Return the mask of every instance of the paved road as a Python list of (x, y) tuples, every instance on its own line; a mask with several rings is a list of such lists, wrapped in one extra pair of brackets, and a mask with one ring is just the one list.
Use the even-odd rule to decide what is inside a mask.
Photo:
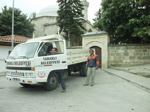
[(65, 81), (68, 89), (66, 93), (61, 93), (61, 86), (59, 86), (56, 90), (52, 91), (47, 91), (40, 85), (34, 85), (29, 88), (24, 88), (18, 84), (10, 82), (5, 79), (5, 76), (0, 76), (0, 112), (150, 112), (150, 93), (134, 85), (133, 85), (126, 81), (113, 75), (111, 75), (101, 70), (98, 70), (96, 76), (96, 82), (95, 86), (91, 87), (92, 86), (86, 86), (88, 87), (83, 86), (85, 79), (85, 77), (81, 77), (77, 74), (68, 77)]

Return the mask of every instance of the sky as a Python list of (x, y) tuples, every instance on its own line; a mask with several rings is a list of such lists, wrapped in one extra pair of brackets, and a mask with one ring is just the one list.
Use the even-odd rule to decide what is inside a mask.
[[(46, 7), (52, 5), (56, 5), (57, 3), (56, 1), (58, 0), (14, 0), (14, 6), (15, 8), (19, 8), (23, 13), (28, 15), (28, 17), (31, 13), (36, 12), (37, 15), (40, 11), (41, 10)], [(86, 0), (89, 2), (88, 15), (88, 19), (91, 23), (95, 22), (92, 20), (95, 18), (95, 14), (98, 10), (100, 7), (101, 0)], [(2, 10), (3, 6), (12, 7), (13, 0), (0, 0), (0, 12), (2, 12)]]

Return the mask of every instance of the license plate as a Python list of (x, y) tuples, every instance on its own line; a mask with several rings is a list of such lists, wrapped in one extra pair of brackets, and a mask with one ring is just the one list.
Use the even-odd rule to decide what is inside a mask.
[(18, 78), (12, 78), (12, 81), (20, 81), (20, 79)]

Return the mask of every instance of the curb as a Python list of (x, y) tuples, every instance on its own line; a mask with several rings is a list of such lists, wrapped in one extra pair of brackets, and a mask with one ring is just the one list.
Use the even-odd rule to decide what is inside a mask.
[(115, 74), (103, 69), (102, 68), (103, 71), (108, 73), (108, 74), (117, 76), (118, 77), (131, 83), (140, 87), (140, 88), (144, 88), (144, 90), (147, 90), (145, 91), (150, 92), (150, 88), (147, 87), (137, 83), (126, 78), (124, 78)]
[(143, 74), (141, 76), (145, 74), (148, 75), (150, 75), (150, 73), (146, 72), (135, 72), (137, 73), (123, 69), (119, 69), (119, 68), (112, 67), (111, 69), (123, 71), (129, 73), (137, 75)]

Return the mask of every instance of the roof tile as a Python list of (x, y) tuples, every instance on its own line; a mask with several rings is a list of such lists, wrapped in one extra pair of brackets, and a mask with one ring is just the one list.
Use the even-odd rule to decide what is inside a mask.
[[(30, 38), (23, 36), (18, 35), (14, 35), (14, 42), (20, 43), (24, 43), (25, 42), (29, 39), (30, 39)], [(0, 41), (6, 41), (11, 42), (12, 40), (12, 35), (8, 35), (6, 36), (2, 36), (0, 37)]]

